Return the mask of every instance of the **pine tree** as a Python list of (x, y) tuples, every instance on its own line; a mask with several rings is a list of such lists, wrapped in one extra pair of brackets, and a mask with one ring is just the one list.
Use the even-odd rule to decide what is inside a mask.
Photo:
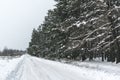
[(119, 30), (119, 26), (120, 18), (119, 20), (120, 14), (119, 15), (120, 11), (119, 5), (120, 7), (120, 1), (118, 0), (102, 0), (104, 1), (98, 0), (54, 0), (57, 2), (56, 6), (53, 10), (49, 10), (44, 22), (37, 30), (33, 30), (32, 38), (29, 46), (28, 51), (31, 55), (39, 56), (51, 59), (60, 58), (64, 58), (76, 60), (76, 59), (80, 59), (83, 61), (87, 59), (92, 60), (97, 57), (102, 57), (102, 62), (105, 59), (112, 62), (120, 62), (120, 55), (119, 48), (120, 48), (119, 41), (120, 36), (119, 38), (120, 33)]

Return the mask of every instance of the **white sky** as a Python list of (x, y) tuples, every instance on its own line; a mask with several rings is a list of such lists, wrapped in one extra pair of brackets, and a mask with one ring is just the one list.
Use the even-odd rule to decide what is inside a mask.
[(47, 10), (51, 9), (55, 6), (52, 6), (55, 4), (54, 0), (0, 0), (0, 49), (4, 49), (2, 48), (6, 47), (14, 49), (20, 49), (25, 50), (27, 48), (31, 38), (31, 35), (33, 28), (37, 28), (43, 21), (44, 20), (44, 16), (46, 16)]

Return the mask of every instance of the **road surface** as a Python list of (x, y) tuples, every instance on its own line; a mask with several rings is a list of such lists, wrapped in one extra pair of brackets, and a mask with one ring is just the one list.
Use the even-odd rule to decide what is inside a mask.
[(26, 55), (21, 59), (20, 60), (16, 66), (15, 69), (14, 69), (7, 75), (6, 80), (120, 80), (120, 75), (118, 74), (114, 74), (105, 72), (101, 70), (93, 69), (92, 69), (88, 67), (87, 68), (83, 66), (81, 67), (79, 67), (75, 66), (62, 63), (58, 62), (51, 61), (47, 60), (34, 57), (27, 55)]

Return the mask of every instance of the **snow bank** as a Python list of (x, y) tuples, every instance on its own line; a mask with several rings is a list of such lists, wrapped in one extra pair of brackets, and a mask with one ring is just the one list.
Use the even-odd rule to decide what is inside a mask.
[(23, 57), (19, 58), (8, 59), (6, 58), (4, 59), (0, 57), (0, 80), (5, 80), (8, 75), (8, 73), (9, 75), (11, 71), (14, 70), (14, 69), (18, 63), (22, 58)]

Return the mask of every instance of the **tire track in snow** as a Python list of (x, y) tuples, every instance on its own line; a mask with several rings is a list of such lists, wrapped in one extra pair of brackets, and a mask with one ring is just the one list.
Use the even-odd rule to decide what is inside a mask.
[[(18, 80), (20, 79), (16, 77), (19, 69), (21, 68), (24, 62), (25, 57), (21, 60), (20, 61), (12, 72), (11, 71), (9, 75), (8, 73), (8, 77), (7, 75), (6, 80)], [(21, 73), (20, 76), (22, 75)]]
[[(89, 80), (88, 78), (84, 77), (83, 77), (80, 75), (78, 74), (80, 73), (78, 69), (78, 71), (73, 71), (75, 70), (71, 68), (78, 68), (78, 67), (70, 65), (64, 64), (58, 62), (41, 59), (37, 59), (39, 58), (31, 57), (33, 58), (33, 62), (36, 64), (39, 63), (42, 65), (37, 65), (38, 67), (42, 67), (45, 72), (45, 74), (46, 72), (48, 76), (49, 76), (50, 80)], [(54, 76), (55, 79), (53, 79), (52, 75), (53, 76)], [(59, 66), (55, 65), (57, 64), (61, 66)], [(45, 79), (48, 80), (49, 80), (49, 79)]]
[(59, 62), (51, 61), (47, 60), (34, 57), (27, 55), (25, 55), (20, 61), (14, 70), (10, 73), (6, 79), (7, 80), (120, 80), (120, 76), (116, 75), (116, 76), (111, 73), (110, 74), (106, 73), (105, 73), (102, 71), (93, 69), (91, 69), (95, 67), (90, 68), (83, 65), (82, 67), (77, 67), (72, 65), (64, 64)]

